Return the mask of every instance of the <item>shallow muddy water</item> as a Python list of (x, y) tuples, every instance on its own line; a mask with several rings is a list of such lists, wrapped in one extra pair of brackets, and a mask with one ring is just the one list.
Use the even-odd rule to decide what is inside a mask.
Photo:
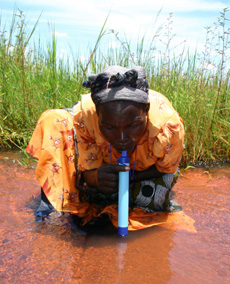
[(186, 214), (195, 220), (195, 227), (198, 233), (191, 233), (184, 231), (155, 227), (140, 231), (130, 232), (127, 238), (123, 239), (117, 236), (116, 230), (94, 231), (87, 234), (77, 230), (71, 230), (66, 222), (59, 226), (52, 223), (36, 223), (33, 213), (39, 202), (40, 187), (35, 179), (35, 169), (27, 169), (18, 164), (17, 160), (21, 160), (20, 154), (12, 152), (2, 152), (0, 158), (0, 283), (66, 283), (95, 284), (99, 283), (108, 284), (115, 283), (122, 284), (143, 283), (147, 284), (158, 283), (180, 284), (185, 283), (205, 283), (230, 283), (230, 167), (206, 171), (202, 169), (190, 169), (184, 172), (173, 190), (177, 193), (174, 198), (183, 207)]

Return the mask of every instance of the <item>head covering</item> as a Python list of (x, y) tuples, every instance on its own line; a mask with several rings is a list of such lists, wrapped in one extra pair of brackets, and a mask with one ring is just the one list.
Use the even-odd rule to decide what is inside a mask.
[(135, 102), (147, 104), (149, 103), (148, 96), (148, 91), (149, 89), (144, 68), (140, 66), (137, 66), (131, 69), (126, 68), (119, 66), (109, 66), (100, 73), (96, 75), (92, 75), (88, 77), (88, 80), (83, 83), (83, 87), (91, 89), (91, 93), (92, 99), (95, 104), (96, 105), (111, 101), (120, 100), (127, 100)]

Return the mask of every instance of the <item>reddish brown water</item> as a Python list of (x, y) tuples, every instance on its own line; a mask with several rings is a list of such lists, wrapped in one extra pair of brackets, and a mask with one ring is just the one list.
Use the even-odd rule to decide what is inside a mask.
[(206, 174), (204, 169), (186, 170), (175, 187), (176, 195), (175, 200), (184, 207), (184, 212), (195, 220), (197, 234), (157, 227), (129, 233), (127, 240), (121, 241), (116, 232), (84, 234), (70, 229), (66, 226), (59, 226), (48, 223), (37, 223), (34, 218), (33, 213), (37, 205), (40, 188), (35, 179), (35, 170), (21, 167), (17, 161), (21, 159), (19, 153), (0, 153), (0, 183), (1, 187), (0, 194), (0, 283), (77, 283), (90, 284), (125, 283), (129, 284), (143, 283), (148, 284), (157, 283), (184, 283), (205, 283), (230, 283), (230, 193), (230, 169), (226, 168), (211, 170)]

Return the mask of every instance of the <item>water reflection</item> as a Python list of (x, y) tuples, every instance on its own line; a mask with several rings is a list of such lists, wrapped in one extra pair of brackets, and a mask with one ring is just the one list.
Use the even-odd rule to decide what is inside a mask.
[(124, 266), (124, 256), (126, 252), (127, 248), (127, 240), (126, 236), (124, 240), (124, 238), (119, 238), (121, 239), (117, 241), (117, 261), (118, 269), (117, 280), (116, 282), (120, 281), (119, 280), (120, 275), (122, 270), (123, 270)]
[[(91, 230), (90, 234), (84, 234), (80, 231), (75, 231), (54, 225), (43, 223), (38, 226), (36, 231), (37, 235), (32, 245), (33, 249), (33, 255), (39, 263), (39, 271), (49, 271), (49, 277), (58, 277), (62, 276), (64, 283), (163, 283), (167, 283), (171, 279), (172, 273), (170, 263), (169, 253), (174, 245), (173, 238), (174, 232), (163, 228), (152, 228), (142, 231), (134, 232), (130, 232), (127, 238), (124, 239), (117, 235), (117, 231), (113, 227), (104, 229), (104, 232), (96, 230)], [(36, 274), (36, 268), (34, 273)]]
[(174, 245), (173, 238), (174, 232), (161, 228), (151, 228), (144, 231), (132, 232), (124, 239), (117, 235), (117, 231), (113, 229), (113, 234), (111, 228), (107, 228), (108, 234), (104, 231), (103, 233), (96, 230), (88, 235), (78, 231), (72, 231), (68, 229), (50, 224), (43, 223), (37, 230), (38, 235), (33, 249), (37, 259), (40, 263), (40, 269), (44, 271), (52, 267), (54, 269), (51, 274), (61, 275), (64, 274), (65, 283), (157, 283), (167, 283), (171, 279), (172, 273), (170, 263), (169, 253)]
[(229, 226), (230, 210), (229, 204), (230, 198), (229, 190), (230, 173), (228, 169), (211, 173), (212, 180), (200, 170), (186, 172), (178, 184), (176, 189), (178, 202), (183, 205), (186, 213), (196, 220), (197, 234), (157, 227), (150, 228), (142, 231), (130, 232), (126, 239), (121, 239), (113, 226), (102, 229), (85, 232), (72, 227), (70, 216), (59, 218), (59, 225), (55, 216), (42, 223), (36, 223), (34, 218), (33, 213), (39, 202), (40, 187), (34, 178), (34, 169), (24, 169), (15, 161), (20, 158), (11, 153), (10, 159), (3, 159), (6, 154), (0, 152), (0, 247), (0, 283), (120, 283), (205, 283), (230, 283), (229, 268), (230, 238)]

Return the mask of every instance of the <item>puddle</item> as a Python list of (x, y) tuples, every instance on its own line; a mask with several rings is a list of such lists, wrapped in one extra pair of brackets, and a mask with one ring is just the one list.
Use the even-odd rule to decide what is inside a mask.
[(58, 226), (53, 223), (37, 223), (33, 215), (35, 209), (39, 202), (40, 187), (35, 178), (35, 169), (31, 168), (27, 169), (18, 164), (17, 160), (22, 160), (19, 152), (1, 152), (0, 157), (0, 247), (0, 283), (51, 283), (108, 284), (115, 283), (122, 284), (143, 283), (148, 284), (157, 283), (184, 284), (205, 283), (230, 283), (230, 187), (230, 169), (226, 167), (219, 169), (213, 169), (208, 173), (203, 169), (190, 169), (184, 172), (174, 189), (176, 193), (175, 200), (182, 205), (186, 214), (195, 220), (196, 234), (177, 230), (155, 227), (140, 231), (130, 232), (126, 240), (118, 237), (115, 229), (85, 234), (77, 230), (72, 230), (66, 226)]

